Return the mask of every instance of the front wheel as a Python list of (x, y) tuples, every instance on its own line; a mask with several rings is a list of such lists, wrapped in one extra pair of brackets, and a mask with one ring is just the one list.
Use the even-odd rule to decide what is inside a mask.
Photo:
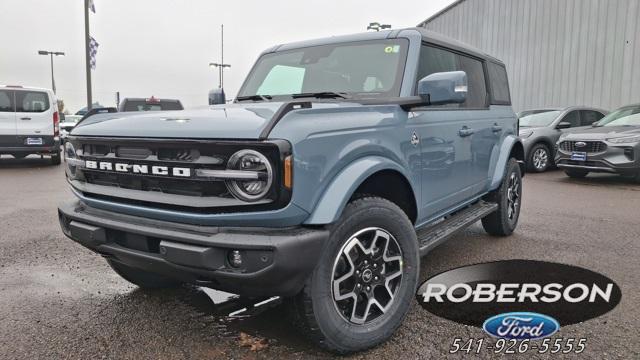
[(552, 162), (551, 157), (551, 152), (548, 146), (544, 144), (540, 143), (534, 146), (531, 150), (527, 164), (528, 170), (531, 172), (544, 172), (550, 167)]
[(486, 232), (495, 236), (507, 236), (513, 233), (517, 225), (520, 213), (522, 194), (522, 177), (520, 167), (516, 159), (511, 157), (507, 165), (506, 175), (498, 189), (488, 195), (485, 200), (498, 203), (498, 209), (482, 219), (482, 224)]
[(60, 153), (56, 153), (52, 155), (51, 156), (50, 160), (52, 165), (56, 166), (61, 164), (61, 157)]
[(316, 268), (306, 283), (301, 293), (292, 300), (292, 308), (303, 330), (313, 340), (326, 349), (342, 354), (363, 350), (377, 345), (387, 340), (401, 323), (407, 312), (416, 290), (419, 265), (418, 246), (414, 227), (405, 214), (399, 207), (387, 200), (375, 197), (364, 197), (351, 202), (346, 207), (339, 221), (331, 226), (329, 239)]

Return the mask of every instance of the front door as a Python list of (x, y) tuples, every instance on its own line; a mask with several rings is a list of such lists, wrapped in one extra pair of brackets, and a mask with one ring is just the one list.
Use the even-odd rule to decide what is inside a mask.
[(0, 89), (0, 148), (5, 147), (16, 147), (16, 121), (14, 105), (14, 92), (11, 90)]
[(500, 137), (499, 131), (494, 131), (500, 126), (491, 116), (488, 105), (487, 89), (482, 60), (431, 44), (424, 44), (421, 49), (420, 61), (418, 67), (418, 80), (433, 73), (453, 71), (464, 71), (467, 75), (468, 88), (467, 99), (464, 104), (453, 104), (441, 106), (430, 106), (416, 109), (409, 123), (415, 125), (415, 130), (420, 139), (422, 154), (422, 213), (429, 217), (437, 216), (467, 201), (475, 195), (482, 193), (486, 187), (492, 152)]

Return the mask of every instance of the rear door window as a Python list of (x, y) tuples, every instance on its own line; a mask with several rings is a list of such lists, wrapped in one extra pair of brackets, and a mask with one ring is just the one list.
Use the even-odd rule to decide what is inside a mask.
[(444, 107), (484, 108), (487, 104), (487, 92), (483, 64), (480, 60), (444, 49), (428, 45), (423, 45), (420, 59), (418, 67), (418, 74), (417, 81), (431, 74), (439, 72), (464, 71), (467, 75), (468, 87), (467, 100), (462, 104), (452, 104), (444, 105)]
[(0, 91), (0, 112), (13, 112), (15, 111), (13, 103), (13, 91), (1, 90)]
[(46, 92), (22, 91), (15, 91), (16, 112), (36, 113), (48, 111), (50, 107), (49, 98)]
[(580, 117), (581, 119), (581, 126), (589, 126), (593, 124), (595, 122), (603, 118), (605, 116), (601, 113), (596, 111), (590, 110), (583, 110)]

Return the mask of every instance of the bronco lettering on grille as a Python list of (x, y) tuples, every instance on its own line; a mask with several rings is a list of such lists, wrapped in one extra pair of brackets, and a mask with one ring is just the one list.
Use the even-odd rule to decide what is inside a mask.
[(85, 160), (85, 168), (90, 169), (108, 171), (112, 171), (124, 173), (143, 174), (148, 174), (164, 176), (185, 177), (191, 177), (191, 169), (187, 168), (162, 166), (153, 166), (138, 164), (117, 163), (105, 162), (101, 161)]

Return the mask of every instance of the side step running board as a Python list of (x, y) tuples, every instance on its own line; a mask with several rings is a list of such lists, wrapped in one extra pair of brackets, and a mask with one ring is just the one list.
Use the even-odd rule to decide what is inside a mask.
[(480, 201), (479, 202), (466, 208), (461, 210), (447, 218), (433, 225), (422, 228), (417, 231), (417, 236), (420, 248), (420, 255), (423, 256), (435, 247), (452, 236), (481, 219), (487, 215), (497, 210), (499, 204)]

